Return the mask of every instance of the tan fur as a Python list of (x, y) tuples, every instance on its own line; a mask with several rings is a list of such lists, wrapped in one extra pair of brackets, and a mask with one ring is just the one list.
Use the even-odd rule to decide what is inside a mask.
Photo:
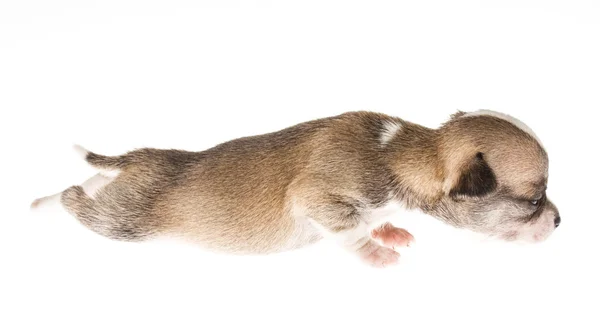
[[(338, 237), (342, 245), (372, 263), (382, 265), (392, 263), (397, 256), (370, 238), (370, 230), (386, 216), (377, 209), (394, 202), (413, 208), (418, 208), (453, 225), (507, 238), (518, 238), (521, 224), (532, 230), (546, 230), (533, 238), (544, 238), (551, 232), (525, 220), (526, 206), (515, 198), (531, 199), (546, 185), (548, 163), (546, 153), (533, 137), (507, 121), (487, 115), (468, 117), (459, 112), (439, 129), (430, 129), (390, 116), (368, 112), (352, 112), (333, 117), (307, 122), (273, 133), (230, 141), (201, 152), (174, 150), (139, 149), (120, 156), (108, 157), (83, 151), (86, 161), (102, 170), (117, 170), (118, 175), (92, 196), (76, 185), (62, 193), (62, 204), (89, 228), (110, 238), (136, 241), (158, 236), (180, 237), (214, 250), (238, 253), (268, 253), (297, 248), (317, 241), (324, 236)], [(493, 177), (483, 195), (468, 195), (481, 186), (468, 184), (467, 194), (459, 194), (457, 185)], [(558, 215), (555, 207), (548, 201), (543, 215)], [(482, 216), (484, 211), (497, 212), (490, 218)]]

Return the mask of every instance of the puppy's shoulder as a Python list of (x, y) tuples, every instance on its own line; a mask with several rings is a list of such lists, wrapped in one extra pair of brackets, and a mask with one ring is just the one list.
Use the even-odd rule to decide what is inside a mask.
[(330, 144), (336, 144), (348, 145), (348, 147), (358, 147), (366, 149), (378, 150), (381, 146), (382, 142), (386, 142), (406, 124), (402, 119), (381, 113), (365, 111), (354, 111), (341, 114), (329, 120), (325, 136)]

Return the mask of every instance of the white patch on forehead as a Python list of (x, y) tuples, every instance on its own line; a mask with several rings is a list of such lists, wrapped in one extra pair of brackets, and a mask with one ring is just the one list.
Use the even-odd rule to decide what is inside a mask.
[(480, 110), (476, 111), (467, 113), (461, 117), (489, 116), (491, 116), (507, 121), (531, 136), (537, 141), (539, 145), (543, 147), (541, 141), (533, 131), (531, 128), (521, 121), (509, 115), (494, 111), (490, 110)]
[(381, 145), (384, 146), (390, 141), (393, 139), (393, 138), (398, 132), (402, 127), (402, 125), (398, 122), (391, 120), (385, 120), (383, 124), (383, 129), (381, 133), (380, 140)]

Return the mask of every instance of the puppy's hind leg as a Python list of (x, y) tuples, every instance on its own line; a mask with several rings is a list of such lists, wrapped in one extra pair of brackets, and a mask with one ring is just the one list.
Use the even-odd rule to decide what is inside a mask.
[(40, 209), (38, 208), (44, 207), (55, 204), (59, 204), (61, 198), (62, 192), (47, 196), (36, 199), (31, 203), (30, 208), (33, 210)]
[(72, 186), (64, 191), (61, 196), (61, 202), (67, 211), (73, 215), (82, 224), (93, 231), (101, 235), (109, 238), (113, 238), (114, 232), (113, 233), (114, 218), (101, 211), (98, 210), (94, 199), (87, 194), (82, 186)]
[(73, 186), (65, 190), (61, 196), (61, 202), (65, 209), (75, 217), (82, 224), (94, 232), (110, 239), (128, 241), (138, 241), (143, 240), (157, 231), (148, 221), (150, 219), (147, 215), (139, 214), (134, 210), (126, 209), (105, 194), (98, 193), (106, 184), (111, 182), (113, 178), (108, 178), (98, 174), (79, 186)]
[[(81, 187), (85, 192), (85, 193), (92, 197), (101, 189), (115, 179), (112, 177), (108, 177), (104, 175), (100, 174), (96, 174), (96, 175), (88, 179), (83, 183), (82, 182)], [(64, 191), (52, 195), (36, 199), (31, 203), (31, 209), (36, 209), (44, 207), (55, 204), (59, 204), (61, 202), (61, 198)]]
[[(89, 151), (78, 145), (74, 145), (74, 151), (90, 165), (101, 173), (89, 179), (81, 185), (84, 190), (89, 196), (93, 196), (96, 192), (98, 190), (113, 180), (129, 162), (126, 155), (120, 156), (104, 156)], [(44, 197), (34, 200), (31, 204), (31, 208), (35, 209), (47, 206), (47, 205), (60, 203), (62, 192), (56, 194)]]

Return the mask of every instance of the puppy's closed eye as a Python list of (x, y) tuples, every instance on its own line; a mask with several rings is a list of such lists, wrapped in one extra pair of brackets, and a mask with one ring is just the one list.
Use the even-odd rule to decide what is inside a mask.
[(536, 217), (540, 216), (543, 211), (546, 198), (545, 194), (533, 200), (527, 200), (528, 204), (532, 211), (528, 216), (532, 219), (536, 218)]

